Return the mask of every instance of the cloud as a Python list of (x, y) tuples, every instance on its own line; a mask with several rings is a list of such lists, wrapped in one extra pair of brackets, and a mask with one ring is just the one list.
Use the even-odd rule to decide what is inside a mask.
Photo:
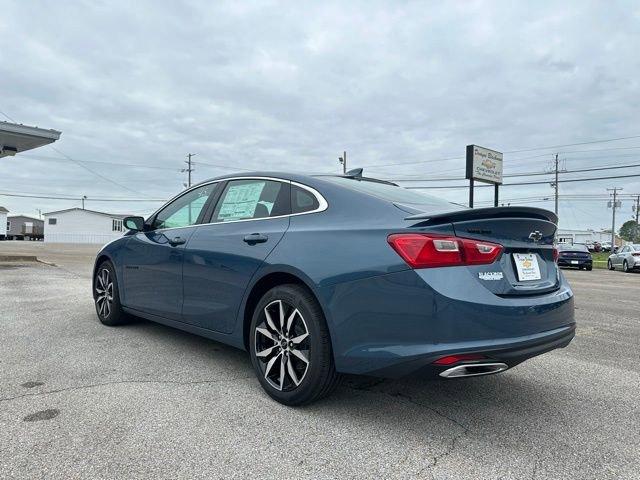
[[(465, 144), (474, 143), (504, 151), (640, 134), (636, 123), (640, 90), (638, 7), (628, 3), (591, 4), (583, 2), (520, 4), (509, 2), (426, 3), (422, 2), (187, 2), (180, 7), (164, 2), (73, 2), (6, 3), (0, 21), (1, 109), (22, 123), (63, 130), (57, 149), (78, 160), (138, 164), (162, 169), (86, 165), (147, 197), (168, 198), (181, 189), (185, 177), (179, 171), (188, 152), (196, 153), (196, 181), (227, 172), (198, 162), (250, 169), (338, 172), (337, 156), (346, 148), (352, 166), (397, 163), (426, 160), (430, 162), (403, 166), (369, 167), (364, 171), (382, 177), (443, 175), (463, 176), (463, 160), (432, 161), (464, 155)], [(68, 162), (33, 157), (61, 156), (47, 147), (26, 156), (0, 160), (0, 191), (55, 192), (92, 196), (130, 197), (129, 193)], [(606, 227), (609, 222), (605, 202), (561, 202), (561, 223), (568, 227)], [(620, 185), (629, 193), (640, 192), (640, 182), (630, 179), (561, 185), (561, 192), (604, 193), (607, 186)], [(565, 154), (567, 169), (625, 162), (635, 158), (603, 154)], [(506, 173), (546, 169), (554, 149), (544, 157), (522, 160), (535, 154), (505, 155)], [(0, 198), (0, 204), (24, 213), (67, 207), (73, 202)], [(503, 187), (504, 198), (550, 195), (550, 187)], [(92, 208), (118, 211), (152, 209), (158, 204), (89, 203)], [(453, 201), (465, 201), (465, 190), (437, 191)], [(640, 145), (640, 141), (631, 140), (610, 145), (616, 147)], [(479, 189), (479, 199), (490, 199), (489, 189)], [(552, 203), (535, 204), (552, 209)]]

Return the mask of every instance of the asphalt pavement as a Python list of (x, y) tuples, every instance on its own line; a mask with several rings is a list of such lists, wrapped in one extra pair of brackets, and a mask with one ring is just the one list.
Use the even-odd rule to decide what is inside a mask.
[(0, 478), (71, 478), (284, 478), (585, 479), (640, 479), (640, 275), (605, 271), (565, 271), (576, 293), (577, 337), (567, 348), (544, 354), (499, 375), (458, 380), (383, 380), (349, 376), (330, 398), (303, 408), (288, 408), (273, 401), (261, 391), (246, 353), (209, 340), (144, 321), (114, 329), (99, 324), (92, 304), (90, 273), (92, 252), (41, 246), (5, 246), (0, 253), (37, 250), (57, 266), (28, 262), (0, 263)]

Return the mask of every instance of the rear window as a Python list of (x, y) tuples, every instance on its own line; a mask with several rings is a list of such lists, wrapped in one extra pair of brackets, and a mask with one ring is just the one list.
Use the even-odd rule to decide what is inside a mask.
[(292, 213), (302, 213), (317, 210), (319, 207), (319, 203), (316, 197), (309, 191), (292, 184), (291, 189), (291, 205)]
[(391, 202), (414, 207), (421, 210), (442, 211), (462, 210), (467, 208), (460, 205), (453, 203), (413, 190), (409, 190), (395, 185), (367, 180), (361, 180), (345, 177), (328, 177), (322, 178), (346, 187), (366, 193)]
[(589, 252), (588, 248), (583, 244), (558, 244), (557, 248), (561, 251), (566, 250), (574, 251)]

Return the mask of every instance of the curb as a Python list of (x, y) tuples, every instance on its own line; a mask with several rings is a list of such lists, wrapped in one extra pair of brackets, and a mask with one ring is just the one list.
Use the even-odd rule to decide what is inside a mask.
[(38, 262), (38, 260), (36, 256), (28, 255), (0, 255), (0, 262)]

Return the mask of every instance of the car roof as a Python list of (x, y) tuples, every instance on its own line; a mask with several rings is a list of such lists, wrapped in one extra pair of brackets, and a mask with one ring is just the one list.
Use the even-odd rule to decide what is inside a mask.
[[(308, 185), (313, 187), (320, 185), (328, 185), (324, 178), (334, 177), (353, 178), (348, 175), (328, 174), (307, 174), (287, 172), (277, 171), (247, 171), (222, 175), (217, 177), (213, 177), (193, 185), (195, 187), (215, 181), (219, 181), (230, 180), (238, 178), (255, 177), (268, 177), (277, 179), (288, 180)], [(396, 184), (379, 179), (368, 177), (358, 177), (358, 180), (361, 180), (387, 184), (397, 186)], [(332, 182), (332, 186), (337, 186), (343, 188), (347, 187)]]

